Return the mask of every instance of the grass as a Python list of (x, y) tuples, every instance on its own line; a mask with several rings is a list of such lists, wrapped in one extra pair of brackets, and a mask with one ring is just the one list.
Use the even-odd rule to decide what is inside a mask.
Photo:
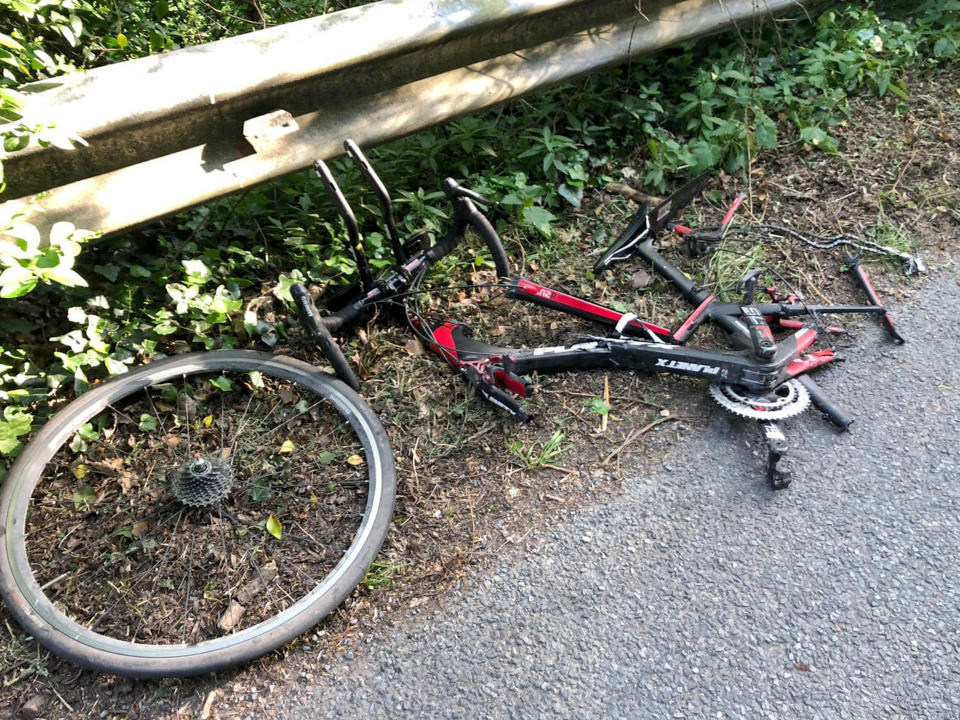
[[(703, 273), (701, 282), (704, 286), (714, 288), (718, 297), (734, 300), (741, 298), (737, 287), (739, 282), (748, 270), (764, 267), (765, 254), (763, 244), (749, 245), (745, 247), (732, 242), (725, 242), (702, 263)], [(776, 279), (766, 271), (757, 284), (758, 291), (772, 284), (779, 284)]]
[(367, 590), (371, 591), (386, 587), (392, 583), (396, 574), (404, 568), (409, 566), (411, 563), (393, 563), (375, 560), (369, 567), (366, 573), (359, 584)]
[(5, 619), (4, 624), (6, 632), (4, 636), (0, 641), (0, 666), (3, 670), (0, 674), (0, 682), (3, 688), (11, 687), (23, 682), (32, 677), (45, 677), (48, 673), (48, 665), (50, 653), (34, 643), (27, 643), (23, 641), (22, 634), (16, 631), (11, 625), (10, 621)]
[(540, 470), (546, 468), (553, 468), (562, 455), (570, 449), (571, 445), (564, 445), (565, 433), (557, 427), (547, 440), (535, 444), (530, 447), (526, 447), (521, 440), (515, 438), (506, 440), (506, 446), (510, 453), (516, 457), (529, 470)]

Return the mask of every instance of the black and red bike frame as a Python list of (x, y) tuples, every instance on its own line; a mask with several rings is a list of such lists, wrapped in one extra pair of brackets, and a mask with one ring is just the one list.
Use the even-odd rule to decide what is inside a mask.
[[(827, 397), (807, 373), (836, 359), (833, 349), (811, 350), (821, 333), (843, 332), (838, 328), (822, 327), (817, 319), (822, 314), (865, 313), (878, 315), (892, 339), (902, 342), (861, 265), (851, 259), (851, 266), (873, 305), (808, 305), (793, 295), (785, 297), (768, 287), (769, 302), (755, 302), (756, 270), (743, 280), (743, 299), (739, 302), (722, 302), (692, 281), (653, 247), (659, 232), (672, 229), (694, 243), (712, 242), (723, 236), (742, 197), (736, 199), (715, 231), (699, 232), (672, 222), (677, 213), (703, 190), (710, 177), (702, 175), (653, 208), (640, 210), (595, 266), (600, 271), (613, 262), (636, 256), (672, 284), (694, 308), (677, 329), (670, 329), (521, 276), (510, 276), (508, 259), (499, 236), (477, 205), (488, 201), (448, 177), (442, 187), (453, 206), (453, 227), (437, 244), (424, 249), (421, 237), (402, 244), (394, 226), (390, 196), (359, 148), (349, 140), (344, 146), (380, 199), (388, 237), (394, 247), (397, 263), (394, 270), (376, 281), (370, 276), (354, 214), (326, 165), (318, 160), (315, 166), (346, 223), (359, 270), (360, 285), (340, 310), (321, 318), (305, 288), (296, 285), (293, 291), (303, 323), (317, 337), (339, 376), (356, 387), (359, 383), (329, 332), (355, 321), (374, 305), (393, 301), (403, 305), (408, 322), (427, 347), (476, 388), (483, 398), (523, 420), (530, 416), (517, 398), (527, 398), (533, 387), (524, 376), (534, 372), (597, 369), (625, 369), (686, 375), (739, 387), (747, 395), (763, 396), (793, 377), (807, 389), (814, 404), (837, 426), (844, 430), (853, 420)], [(510, 298), (580, 317), (610, 329), (605, 335), (587, 336), (577, 343), (528, 349), (498, 347), (475, 339), (468, 326), (451, 319), (434, 327), (410, 306), (409, 299), (429, 269), (459, 246), (471, 227), (483, 240), (494, 262), (499, 282)], [(730, 332), (731, 349), (699, 348), (687, 344), (702, 323), (709, 321)], [(774, 341), (773, 328), (788, 332)]]
[[(863, 267), (851, 257), (847, 259), (873, 305), (811, 305), (767, 287), (771, 302), (754, 302), (754, 279), (747, 281), (742, 302), (722, 302), (698, 285), (654, 248), (655, 237), (663, 228), (694, 237), (696, 231), (672, 222), (672, 216), (699, 193), (709, 178), (701, 176), (650, 210), (645, 208), (635, 215), (611, 249), (629, 247), (628, 256), (638, 256), (657, 273), (671, 283), (695, 308), (675, 331), (521, 276), (501, 280), (510, 297), (576, 316), (614, 329), (612, 334), (565, 346), (519, 349), (501, 348), (475, 340), (467, 327), (450, 320), (434, 330), (429, 346), (459, 372), (469, 364), (471, 377), (479, 372), (481, 380), (527, 397), (516, 374), (583, 369), (616, 368), (682, 374), (740, 386), (746, 391), (760, 394), (770, 391), (788, 379), (795, 378), (808, 390), (814, 403), (841, 430), (849, 426), (853, 420), (824, 394), (807, 373), (836, 359), (833, 349), (810, 350), (822, 332), (841, 333), (841, 328), (821, 326), (810, 321), (826, 314), (866, 313), (879, 316), (889, 335), (897, 342), (903, 342), (874, 291)], [(686, 344), (699, 326), (709, 320), (728, 331), (734, 349), (722, 350), (691, 347)], [(743, 197), (736, 198), (716, 230), (699, 234), (699, 242), (722, 237)], [(774, 343), (772, 327), (793, 332)], [(499, 404), (519, 415), (516, 404), (499, 397)], [(597, 271), (610, 263), (597, 262)]]

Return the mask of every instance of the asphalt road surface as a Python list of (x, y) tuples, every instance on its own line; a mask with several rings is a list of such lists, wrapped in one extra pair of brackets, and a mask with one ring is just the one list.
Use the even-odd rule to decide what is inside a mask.
[(838, 434), (813, 410), (784, 423), (797, 476), (788, 491), (772, 493), (762, 481), (762, 441), (755, 427), (703, 402), (710, 419), (705, 431), (685, 439), (655, 473), (626, 480), (622, 494), (580, 512), (474, 575), (436, 611), (412, 615), (286, 697), (283, 712), (287, 717), (423, 718), (960, 718), (960, 358), (960, 272), (954, 267), (940, 270), (895, 313), (908, 344), (895, 347), (877, 325), (866, 319), (846, 364), (820, 372), (817, 381), (858, 418), (849, 434)]

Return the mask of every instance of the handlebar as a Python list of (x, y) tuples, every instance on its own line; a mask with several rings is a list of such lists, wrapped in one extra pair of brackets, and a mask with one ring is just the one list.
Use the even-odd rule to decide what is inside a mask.
[(369, 289), (373, 283), (372, 276), (364, 252), (358, 224), (351, 207), (339, 187), (329, 168), (323, 160), (316, 160), (313, 166), (328, 192), (334, 200), (347, 228), (352, 252), (359, 272), (361, 283), (364, 289)]
[(324, 321), (320, 316), (315, 304), (307, 289), (302, 284), (298, 283), (291, 287), (291, 294), (295, 302), (301, 323), (305, 328), (319, 344), (323, 353), (331, 364), (338, 378), (344, 382), (354, 390), (359, 391), (360, 387), (359, 381), (339, 346), (333, 338)]
[(357, 144), (351, 139), (346, 139), (343, 144), (345, 151), (358, 167), (363, 176), (380, 201), (382, 214), (387, 238), (390, 242), (398, 265), (407, 262), (407, 255), (399, 236), (394, 219), (392, 201), (385, 185)]
[(833, 403), (823, 391), (807, 373), (799, 375), (795, 378), (808, 392), (815, 407), (823, 413), (829, 421), (842, 431), (846, 431), (853, 422), (853, 418), (849, 417), (843, 410)]
[(465, 196), (462, 201), (467, 205), (467, 221), (484, 241), (491, 255), (496, 268), (498, 279), (503, 280), (508, 278), (510, 274), (509, 261), (501, 240), (498, 234), (486, 216), (472, 205)]
[[(348, 231), (351, 249), (357, 265), (363, 296), (328, 316), (321, 317), (307, 289), (301, 284), (293, 285), (291, 291), (301, 323), (319, 346), (341, 380), (358, 390), (360, 383), (331, 333), (354, 322), (372, 305), (394, 297), (409, 288), (417, 277), (448, 255), (460, 244), (468, 227), (472, 227), (486, 244), (495, 265), (498, 279), (506, 279), (510, 274), (510, 265), (500, 237), (488, 219), (473, 203), (489, 206), (493, 203), (478, 193), (462, 186), (452, 178), (446, 178), (442, 184), (443, 191), (453, 205), (454, 215), (453, 228), (435, 245), (409, 258), (396, 230), (389, 193), (363, 153), (355, 143), (347, 139), (344, 148), (380, 200), (386, 231), (395, 253), (396, 268), (391, 274), (374, 281), (365, 255), (358, 223), (351, 207), (327, 165), (321, 159), (314, 162), (314, 168), (335, 203)], [(497, 388), (479, 388), (491, 401), (506, 407), (512, 414), (525, 419), (529, 415)]]
[(475, 191), (471, 190), (460, 185), (452, 177), (446, 177), (442, 184), (442, 189), (448, 199), (452, 201), (458, 198), (466, 198), (488, 207), (494, 205), (494, 202)]

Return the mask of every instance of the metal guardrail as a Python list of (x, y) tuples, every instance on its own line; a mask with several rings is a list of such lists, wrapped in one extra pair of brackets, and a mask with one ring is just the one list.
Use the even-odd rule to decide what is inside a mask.
[(31, 95), (26, 111), (83, 137), (90, 145), (72, 151), (37, 147), (14, 153), (4, 162), (10, 206), (42, 230), (61, 220), (104, 233), (115, 232), (307, 167), (315, 159), (342, 155), (341, 140), (350, 136), (364, 146), (382, 143), (672, 45), (718, 31), (751, 18), (795, 8), (809, 0), (436, 0), (386, 0), (373, 4), (157, 56), (130, 61), (48, 81), (49, 89)]

